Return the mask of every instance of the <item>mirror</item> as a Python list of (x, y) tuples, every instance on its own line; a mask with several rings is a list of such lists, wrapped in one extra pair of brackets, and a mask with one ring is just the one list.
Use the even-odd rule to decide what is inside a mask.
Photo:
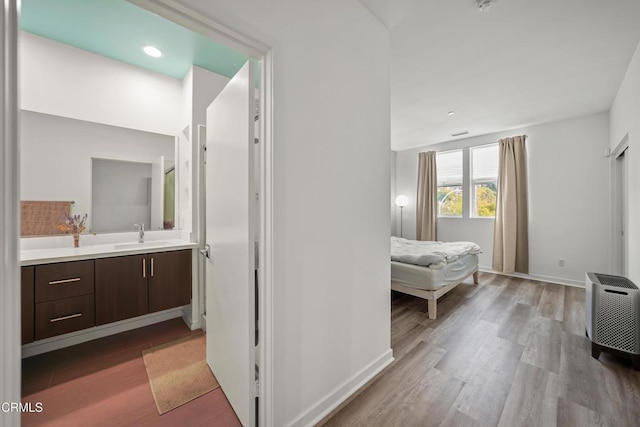
[(160, 157), (158, 163), (145, 163), (97, 158), (92, 158), (92, 201), (91, 212), (93, 218), (91, 228), (91, 232), (116, 232), (129, 229), (135, 224), (143, 224), (147, 230), (172, 229), (174, 224), (174, 182), (171, 177), (175, 176), (173, 162)]
[[(43, 236), (61, 234), (57, 227), (64, 213), (83, 215), (88, 212), (87, 233), (132, 232), (136, 221), (120, 220), (113, 224), (107, 223), (116, 216), (108, 214), (105, 221), (94, 227), (92, 159), (100, 159), (156, 165), (157, 179), (156, 193), (148, 221), (144, 221), (146, 230), (162, 230), (181, 226), (175, 211), (180, 203), (179, 193), (184, 197), (188, 194), (180, 189), (180, 176), (190, 168), (184, 161), (178, 161), (178, 136), (185, 127), (183, 83), (180, 79), (169, 77), (26, 32), (21, 32), (20, 53), (20, 95), (21, 199), (25, 208), (22, 213), (22, 236)], [(111, 213), (126, 201), (115, 199), (127, 185), (117, 184), (119, 189), (111, 194), (111, 209)], [(163, 173), (178, 165), (185, 166), (174, 170), (173, 179), (165, 189)], [(180, 136), (183, 157), (190, 153), (190, 145), (184, 143), (185, 137)]]
[[(23, 110), (21, 114), (21, 145), (22, 155), (21, 198), (23, 202), (23, 224), (22, 237), (61, 234), (56, 227), (63, 213), (58, 206), (62, 201), (66, 203), (63, 209), (72, 214), (88, 213), (87, 230), (95, 233), (123, 232), (132, 231), (134, 223), (144, 223), (147, 230), (173, 229), (175, 224), (175, 168), (176, 138), (171, 136)], [(142, 181), (143, 169), (147, 180), (145, 185)], [(45, 221), (50, 226), (37, 228)]]

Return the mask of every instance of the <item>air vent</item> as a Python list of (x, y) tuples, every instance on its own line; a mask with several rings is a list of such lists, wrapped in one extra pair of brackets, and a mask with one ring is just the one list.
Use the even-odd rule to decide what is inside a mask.
[(602, 285), (612, 286), (629, 289), (638, 289), (636, 285), (628, 279), (624, 277), (602, 274), (598, 273), (594, 273), (598, 280)]
[(470, 132), (467, 131), (463, 131), (461, 132), (450, 134), (452, 137), (456, 137), (466, 135)]
[(496, 0), (476, 0), (476, 4), (479, 10), (482, 11), (489, 9)]

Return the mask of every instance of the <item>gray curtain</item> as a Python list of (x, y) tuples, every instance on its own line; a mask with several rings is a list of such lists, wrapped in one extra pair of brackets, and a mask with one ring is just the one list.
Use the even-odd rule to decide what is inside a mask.
[(417, 228), (417, 240), (426, 240), (433, 241), (437, 240), (437, 232), (436, 228), (438, 208), (437, 199), (437, 182), (436, 155), (435, 151), (419, 153), (418, 183), (417, 198), (417, 218), (416, 222)]
[(529, 265), (528, 242), (528, 196), (526, 170), (525, 136), (516, 136), (499, 140), (499, 162), (496, 215), (495, 222), (492, 266), (494, 270), (507, 273), (528, 273)]

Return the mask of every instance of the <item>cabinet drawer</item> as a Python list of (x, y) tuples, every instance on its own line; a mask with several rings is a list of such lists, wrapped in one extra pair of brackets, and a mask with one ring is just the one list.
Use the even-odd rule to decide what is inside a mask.
[(36, 303), (89, 294), (94, 294), (94, 260), (88, 260), (35, 266), (35, 299)]
[(93, 295), (85, 295), (83, 296), (75, 297), (40, 303), (37, 303), (35, 309), (35, 339), (38, 340), (83, 329), (93, 327), (95, 323), (94, 320), (94, 299)]

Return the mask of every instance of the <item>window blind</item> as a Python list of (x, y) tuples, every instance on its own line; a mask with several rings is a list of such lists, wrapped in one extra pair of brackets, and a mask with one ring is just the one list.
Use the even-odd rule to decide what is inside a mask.
[(472, 182), (493, 182), (497, 180), (498, 174), (498, 145), (496, 144), (486, 146), (471, 148), (472, 166)]
[(447, 186), (462, 185), (463, 181), (463, 163), (462, 150), (456, 150), (452, 151), (440, 152), (436, 154), (436, 165), (438, 186)]

